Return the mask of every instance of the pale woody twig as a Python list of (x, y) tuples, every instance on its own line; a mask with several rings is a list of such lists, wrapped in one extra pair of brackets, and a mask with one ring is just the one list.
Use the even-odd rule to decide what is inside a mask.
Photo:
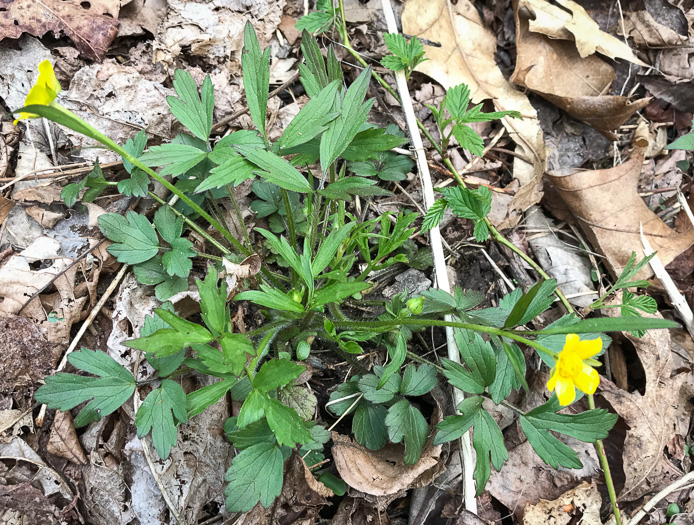
[[(432, 182), (422, 140), (418, 128), (404, 72), (397, 70), (394, 74), (401, 101), (401, 105), (406, 121), (416, 158), (418, 169), (422, 182), (425, 205), (427, 209), (435, 202)], [(475, 494), (475, 486), (473, 477), (474, 463), (469, 430), (460, 439), (460, 449), (463, 474), (463, 492), (465, 508), (470, 512), (477, 513)], [(438, 226), (430, 229), (430, 239), (438, 288), (450, 294), (450, 289), (440, 231)], [(398, 33), (397, 25), (390, 0), (381, 0), (389, 33)], [(446, 327), (446, 334), (448, 350), (448, 358), (455, 362), (460, 363), (460, 355), (456, 345), (452, 327)], [(464, 398), (464, 392), (453, 388), (454, 400), (456, 407)], [(451, 316), (446, 316), (446, 321), (451, 321)]]

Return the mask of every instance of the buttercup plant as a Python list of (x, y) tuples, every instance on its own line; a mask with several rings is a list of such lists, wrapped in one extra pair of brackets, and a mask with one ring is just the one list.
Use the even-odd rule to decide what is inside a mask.
[[(403, 213), (365, 219), (349, 205), (355, 194), (365, 199), (389, 193), (359, 172), (407, 139), (367, 123), (373, 101), (365, 99), (372, 72), (368, 67), (346, 88), (340, 64), (330, 47), (324, 60), (314, 36), (303, 30), (301, 80), (310, 99), (273, 144), (268, 138), (265, 121), (269, 86), (269, 50), (261, 50), (251, 25), (244, 32), (243, 71), (246, 99), (256, 131), (238, 130), (216, 141), (212, 137), (214, 90), (208, 77), (199, 90), (189, 73), (176, 70), (170, 110), (187, 130), (168, 143), (148, 148), (142, 132), (121, 146), (55, 102), (61, 90), (49, 63), (41, 63), (39, 80), (19, 110), (20, 118), (45, 117), (93, 138), (122, 157), (130, 182), (114, 186), (98, 171), (66, 193), (67, 204), (76, 204), (81, 191), (117, 189), (125, 194), (149, 196), (161, 205), (152, 220), (134, 212), (101, 215), (99, 226), (112, 243), (108, 249), (121, 263), (130, 264), (141, 283), (157, 286), (155, 295), (162, 300), (187, 287), (194, 257), (210, 260), (204, 279), (196, 279), (201, 311), (199, 318), (183, 319), (167, 301), (147, 318), (139, 337), (124, 344), (142, 353), (158, 376), (142, 383), (106, 353), (83, 349), (68, 356), (72, 366), (91, 375), (61, 373), (48, 377), (35, 399), (55, 409), (70, 410), (87, 401), (74, 422), (80, 427), (114, 412), (139, 389), (154, 387), (146, 396), (133, 421), (141, 438), (149, 434), (160, 457), (165, 459), (177, 442), (177, 427), (227, 395), (243, 403), (239, 413), (225, 423), (225, 433), (238, 452), (227, 473), (226, 505), (229, 511), (246, 512), (258, 503), (267, 508), (281, 492), (285, 460), (296, 450), (319, 475), (330, 434), (318, 420), (302, 416), (283, 394), (307, 368), (302, 363), (316, 346), (330, 349), (360, 370), (332, 393), (326, 408), (336, 416), (351, 416), (355, 441), (374, 451), (389, 443), (404, 443), (403, 462), (416, 464), (428, 439), (437, 444), (455, 440), (472, 428), (477, 458), (475, 473), (478, 494), (482, 492), (493, 468), (500, 470), (508, 456), (501, 430), (482, 402), (511, 406), (536, 454), (553, 467), (581, 468), (577, 454), (554, 435), (563, 434), (591, 443), (606, 437), (617, 416), (599, 408), (566, 415), (561, 409), (575, 401), (576, 389), (593, 395), (599, 382), (597, 357), (611, 341), (605, 332), (676, 327), (671, 321), (636, 317), (582, 319), (570, 313), (540, 331), (526, 326), (551, 306), (558, 291), (555, 280), (543, 279), (524, 293), (520, 288), (502, 297), (496, 307), (479, 308), (485, 296), (457, 288), (452, 295), (433, 288), (414, 298), (398, 295), (388, 302), (375, 295), (380, 271), (410, 262), (417, 214)], [(233, 331), (223, 259), (237, 262), (251, 254), (248, 231), (242, 244), (219, 221), (216, 200), (226, 194), (234, 206), (233, 186), (255, 178), (255, 193), (264, 201), (254, 209), (277, 215), (273, 231), (255, 227), (265, 261), (257, 282), (247, 279), (232, 300), (251, 302), (264, 318), (264, 324), (243, 334)], [(513, 112), (483, 113), (480, 106), (468, 109), (469, 89), (456, 85), (439, 108), (431, 108), (442, 130), (455, 121), (452, 132), (461, 146), (480, 154), (482, 139), (465, 124), (517, 115)], [(459, 186), (443, 193), (443, 199), (426, 214), (423, 230), (438, 223), (446, 207), (474, 222), (478, 241), (501, 236), (488, 222), (489, 192), (466, 188), (458, 177)], [(546, 403), (526, 413), (506, 402), (513, 390), (528, 389), (525, 354), (535, 350), (551, 371), (548, 388), (554, 392)], [(417, 354), (412, 335), (428, 327), (453, 327), (462, 362), (429, 362)], [(428, 422), (419, 408), (439, 380), (469, 395), (429, 436)], [(176, 378), (192, 372), (218, 378), (217, 383), (186, 393)], [(319, 30), (344, 22), (339, 12), (324, 2), (322, 14), (307, 20)], [(385, 350), (387, 361), (370, 371), (352, 358), (368, 350)], [(349, 302), (368, 297), (380, 314), (358, 319)], [(196, 231), (216, 254), (198, 253), (186, 237), (186, 228)], [(150, 178), (162, 183), (179, 201), (167, 203), (149, 191)], [(272, 271), (266, 263), (269, 256), (283, 264), (286, 271)], [(197, 221), (206, 221), (219, 235), (213, 235)], [(306, 216), (305, 225), (297, 228), (297, 214)]]

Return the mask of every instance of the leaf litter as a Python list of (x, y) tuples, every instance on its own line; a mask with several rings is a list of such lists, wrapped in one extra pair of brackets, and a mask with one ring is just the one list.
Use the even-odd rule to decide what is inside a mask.
[[(508, 134), (497, 147), (515, 149), (515, 156), (481, 160), (479, 173), (499, 184), (503, 168), (520, 184), (510, 202), (503, 202), (498, 228), (514, 227), (540, 199), (548, 149), (543, 138), (548, 122), (537, 108), (549, 103), (567, 112), (560, 124), (570, 134), (587, 136), (573, 116), (607, 135), (617, 130), (624, 137), (635, 112), (658, 101), (671, 114), (692, 108), (685, 92), (694, 77), (687, 49), (686, 10), (659, 2), (655, 12), (673, 12), (668, 21), (653, 16), (653, 2), (624, 6), (626, 43), (601, 23), (599, 10), (586, 10), (569, 0), (553, 4), (531, 0), (477, 9), (469, 2), (409, 2), (403, 8), (403, 29), (442, 45), (426, 48), (429, 59), (417, 69), (446, 88), (465, 81), (472, 87), (474, 103), (489, 99), (497, 110), (519, 110), (524, 120), (503, 120)], [(272, 45), (273, 80), (278, 83), (293, 75), (297, 65), (291, 53), (298, 36), (290, 31), (304, 9), (284, 2), (229, 3), (214, 8), (181, 0), (167, 3), (134, 0), (117, 8), (92, 2), (92, 14), (75, 2), (66, 2), (59, 20), (44, 24), (29, 15), (46, 11), (40, 1), (14, 25), (7, 22), (24, 3), (16, 0), (0, 16), (3, 37), (17, 44), (0, 49), (0, 96), (8, 107), (20, 107), (33, 80), (28, 65), (50, 57), (51, 42), (26, 35), (63, 34), (93, 63), (80, 59), (70, 86), (70, 107), (114, 137), (130, 138), (139, 128), (162, 140), (175, 134), (164, 100), (172, 92), (166, 74), (180, 62), (190, 65), (198, 84), (208, 71), (225, 106), (215, 114), (215, 122), (241, 105), (240, 60), (243, 22), (250, 17), (263, 45)], [(231, 452), (221, 430), (233, 404), (224, 400), (179, 429), (179, 443), (168, 460), (148, 464), (145, 448), (132, 427), (132, 406), (76, 433), (69, 412), (55, 414), (46, 451), (64, 465), (54, 471), (29, 445), (36, 442), (25, 419), (18, 418), (3, 449), (0, 474), (4, 482), (0, 500), (14, 502), (1, 518), (55, 522), (59, 514), (74, 519), (73, 494), (59, 473), (79, 488), (88, 523), (166, 523), (172, 507), (190, 523), (223, 504), (223, 472)], [(59, 201), (59, 185), (30, 186), (17, 184), (18, 191), (0, 198), (0, 251), (11, 245), (13, 255), (0, 259), (0, 305), (9, 335), (18, 336), (31, 351), (9, 367), (0, 413), (21, 416), (40, 378), (50, 370), (69, 341), (72, 327), (84, 319), (95, 300), (109, 257), (107, 253), (69, 269), (68, 244), (53, 235), (69, 217)], [(683, 473), (689, 422), (690, 359), (672, 368), (673, 345), (664, 331), (639, 339), (625, 333), (645, 373), (645, 393), (624, 390), (605, 382), (604, 395), (628, 428), (616, 462), (625, 472), (619, 496), (627, 503), (652, 494)], [(558, 168), (573, 170), (549, 175), (590, 242), (611, 271), (618, 275), (635, 245), (633, 238), (640, 222), (665, 264), (674, 260), (694, 243), (689, 234), (676, 232), (647, 207), (638, 192), (644, 156), (638, 144), (629, 161), (614, 166), (608, 156), (580, 167), (560, 158)], [(502, 475), (493, 474), (486, 495), (526, 524), (600, 520), (601, 500), (594, 482), (601, 477), (592, 446), (580, 450), (585, 469), (554, 472), (538, 462), (518, 430), (506, 428), (507, 439), (517, 441)], [(413, 488), (430, 485), (448, 461), (440, 445), (428, 447), (417, 465), (401, 465), (402, 449), (377, 454), (335, 433), (332, 459), (351, 488), (335, 511), (347, 523), (384, 518), (395, 509), (389, 504)], [(272, 523), (270, 516), (317, 522), (332, 497), (295, 452), (286, 467), (284, 488), (271, 514), (256, 506), (241, 522)], [(111, 310), (102, 314), (110, 335), (100, 349), (131, 370), (139, 358), (121, 343), (139, 333), (158, 301), (151, 290), (126, 277)], [(69, 131), (52, 152), (49, 139), (57, 136), (34, 121), (28, 123), (33, 138), (22, 137), (18, 155), (9, 132), (3, 125), (0, 146), (0, 176), (23, 176), (28, 183), (37, 168), (56, 168), (67, 160), (68, 148), (90, 145)], [(641, 65), (653, 62), (642, 50), (656, 47), (664, 76), (650, 70), (636, 77), (648, 90), (639, 101), (614, 93), (622, 67), (596, 54)], [(269, 135), (275, 140), (305, 102), (272, 99)], [(515, 72), (499, 66), (496, 28), (510, 33), (507, 23), (515, 15)], [(380, 22), (380, 5), (346, 2), (348, 20), (371, 29)], [(308, 415), (321, 405), (305, 384), (295, 384), (282, 394)], [(178, 312), (198, 314), (200, 294), (192, 287), (171, 297)], [(134, 47), (132, 37), (143, 38), (135, 63), (105, 57), (110, 45)], [(230, 270), (229, 289), (255, 273), (243, 264)], [(78, 150), (81, 159), (108, 158), (101, 151), (86, 148)], [(545, 246), (552, 262), (540, 262), (548, 272), (558, 256)], [(646, 156), (673, 155), (662, 151), (662, 130), (659, 145)], [(20, 347), (10, 342), (2, 355), (11, 357)], [(355, 29), (359, 42), (371, 40), (365, 29)], [(655, 177), (676, 173), (674, 161)], [(579, 280), (589, 289), (584, 259)], [(652, 195), (649, 204), (656, 208), (666, 201)], [(577, 76), (594, 80), (588, 83), (565, 82)], [(142, 366), (137, 376), (146, 379), (153, 372)], [(496, 131), (479, 126), (485, 140)], [(186, 392), (206, 386), (192, 381)], [(40, 500), (34, 511), (22, 504)], [(8, 457), (21, 458), (8, 470)], [(527, 401), (527, 410), (545, 401)], [(617, 202), (628, 212), (617, 216)], [(503, 270), (513, 267), (501, 256)], [(459, 157), (462, 169), (471, 159)], [(623, 379), (633, 384), (629, 369)]]

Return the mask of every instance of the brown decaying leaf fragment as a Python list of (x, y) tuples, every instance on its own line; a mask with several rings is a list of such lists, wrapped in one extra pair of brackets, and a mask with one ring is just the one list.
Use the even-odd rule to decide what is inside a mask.
[(49, 440), (46, 449), (49, 453), (61, 457), (78, 464), (85, 465), (88, 463), (86, 455), (78, 439), (76, 431), (74, 427), (72, 416), (70, 412), (65, 412), (57, 411), (51, 429)]
[(516, 24), (516, 35), (517, 55), (516, 68), (510, 79), (511, 82), (527, 88), (545, 98), (574, 117), (586, 123), (610, 138), (616, 138), (610, 133), (619, 127), (636, 111), (646, 106), (651, 99), (646, 98), (631, 102), (627, 97), (606, 95), (615, 76), (613, 68), (596, 55), (582, 57), (574, 42), (565, 40), (556, 40), (531, 30), (530, 21), (535, 12), (522, 0), (515, 2), (514, 13)]
[(334, 445), (332, 451), (336, 466), (342, 479), (350, 486), (362, 492), (376, 496), (384, 496), (408, 489), (427, 485), (439, 474), (443, 467), (439, 460), (441, 453), (441, 445), (434, 446), (430, 444), (425, 445), (420, 459), (415, 465), (405, 465), (403, 459), (403, 446), (390, 444), (378, 451), (371, 451), (355, 442), (346, 436), (333, 432), (332, 436)]
[(8, 38), (17, 39), (25, 32), (40, 38), (50, 31), (58, 38), (62, 32), (71, 39), (79, 51), (89, 58), (101, 61), (118, 31), (118, 16), (121, 2), (106, 0), (91, 0), (85, 3), (78, 0), (0, 0), (0, 39)]
[[(626, 477), (624, 486), (618, 496), (620, 501), (634, 501), (651, 492), (656, 492), (683, 475), (665, 456), (665, 449), (676, 435), (687, 436), (692, 406), (689, 400), (691, 396), (692, 373), (688, 371), (673, 376), (671, 342), (669, 330), (651, 330), (640, 339), (624, 332), (625, 338), (633, 344), (646, 375), (645, 393), (629, 392), (617, 388), (604, 381), (602, 394), (628, 426), (620, 465)], [(609, 309), (607, 314), (618, 315), (617, 309)], [(662, 318), (660, 314), (647, 317)]]
[[(609, 169), (599, 170), (572, 171), (568, 174), (548, 173), (550, 179), (573, 212), (594, 248), (606, 256), (609, 269), (616, 277), (621, 273), (632, 252), (636, 252), (639, 260), (644, 257), (640, 240), (639, 225), (643, 226), (643, 232), (665, 266), (694, 243), (694, 231), (679, 233), (671, 229), (652, 211), (648, 208), (637, 192), (637, 186), (641, 172), (645, 148), (637, 148), (627, 162)], [(636, 277), (647, 278), (653, 273), (648, 265)]]
[(544, 525), (550, 523), (558, 525), (569, 525), (579, 519), (579, 523), (589, 524), (596, 523), (601, 523), (600, 512), (602, 499), (595, 484), (583, 483), (552, 501), (542, 499), (535, 505), (526, 505), (522, 521), (522, 525)]

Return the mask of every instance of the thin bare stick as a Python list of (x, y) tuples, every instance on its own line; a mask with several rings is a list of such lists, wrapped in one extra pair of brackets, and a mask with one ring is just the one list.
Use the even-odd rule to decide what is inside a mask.
[[(92, 310), (87, 318), (82, 325), (66, 351), (56, 371), (58, 372), (64, 369), (67, 364), (69, 354), (74, 351), (86, 331), (108, 300), (128, 270), (128, 265), (124, 265), (109, 286), (102, 297)], [(42, 427), (45, 417), (47, 406), (43, 404), (37, 417), (35, 422), (37, 426)]]
[[(425, 205), (427, 209), (432, 206), (435, 200), (432, 181), (421, 136), (419, 132), (415, 115), (404, 71), (398, 71), (394, 74), (402, 108), (412, 142), (420, 177), (422, 182)], [(473, 476), (474, 464), (469, 430), (459, 439), (461, 460), (463, 475), (463, 496), (466, 510), (477, 513), (477, 506), (475, 496), (475, 485)], [(436, 278), (438, 288), (450, 294), (450, 286), (446, 269), (445, 256), (439, 226), (430, 229), (430, 239)], [(446, 335), (448, 351), (448, 359), (460, 364), (460, 355), (455, 342), (453, 329), (446, 326)], [(398, 29), (390, 0), (381, 0), (389, 33), (398, 33)], [(453, 388), (454, 403), (456, 407), (464, 398), (464, 393), (457, 389)], [(446, 321), (452, 321), (451, 316), (445, 316)]]
[(675, 482), (669, 485), (655, 495), (648, 503), (644, 505), (642, 509), (629, 521), (627, 525), (637, 525), (647, 514), (651, 510), (663, 499), (673, 492), (675, 492), (694, 480), (694, 471), (691, 471)]

